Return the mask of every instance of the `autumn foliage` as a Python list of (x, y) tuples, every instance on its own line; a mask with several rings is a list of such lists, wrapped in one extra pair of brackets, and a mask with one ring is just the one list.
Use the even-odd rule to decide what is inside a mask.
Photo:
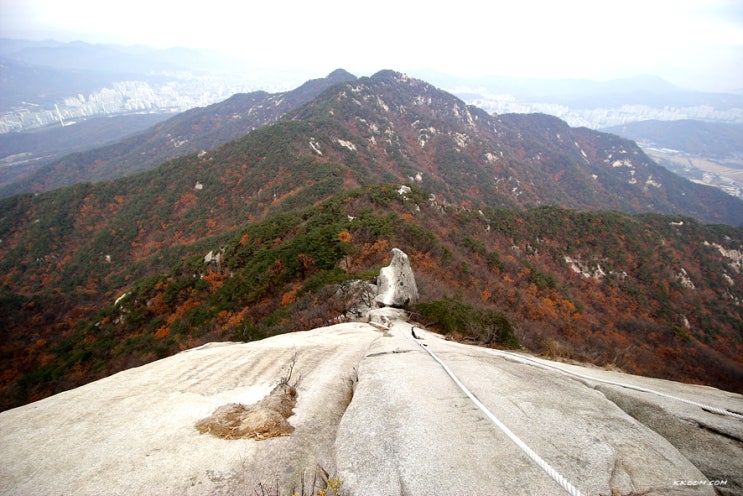
[[(412, 310), (420, 322), (461, 339), (497, 346), (518, 346), (555, 358), (581, 360), (636, 373), (709, 384), (740, 392), (743, 381), (741, 308), (743, 276), (721, 252), (743, 243), (742, 230), (655, 215), (631, 216), (614, 212), (583, 213), (550, 206), (526, 211), (484, 209), (477, 211), (437, 204), (420, 188), (401, 195), (393, 186), (380, 185), (353, 191), (313, 207), (278, 214), (182, 252), (181, 261), (168, 271), (151, 264), (147, 277), (131, 271), (104, 305), (90, 280), (80, 279), (73, 299), (56, 290), (5, 292), (0, 302), (5, 337), (2, 343), (4, 408), (19, 404), (212, 340), (247, 340), (334, 323), (349, 310), (338, 285), (356, 278), (373, 281), (380, 267), (388, 263), (392, 246), (409, 253), (423, 302)], [(222, 254), (206, 262), (204, 252)]]
[[(334, 87), (315, 98), (305, 95), (302, 107), (278, 105), (287, 116), (266, 127), (234, 135), (239, 98), (222, 107), (227, 113), (197, 120), (200, 133), (228, 131), (225, 145), (171, 159), (151, 170), (110, 181), (83, 183), (37, 195), (19, 195), (0, 200), (0, 409), (19, 405), (212, 340), (249, 340), (329, 324), (351, 316), (345, 291), (352, 280), (373, 280), (396, 246), (410, 255), (423, 305), (416, 314), (428, 324), (452, 336), (494, 346), (515, 345), (556, 358), (581, 360), (639, 373), (742, 390), (743, 344), (743, 231), (726, 225), (704, 225), (687, 217), (623, 212), (683, 212), (706, 221), (740, 225), (741, 201), (680, 179), (650, 161), (633, 142), (586, 129), (574, 129), (547, 115), (490, 115), (424, 83), (386, 71)], [(271, 122), (278, 116), (266, 107), (250, 107)], [(442, 310), (466, 316), (465, 320), (442, 320)], [(125, 167), (115, 156), (108, 165)], [(613, 167), (616, 159), (633, 167)], [(150, 154), (136, 147), (138, 158)]]

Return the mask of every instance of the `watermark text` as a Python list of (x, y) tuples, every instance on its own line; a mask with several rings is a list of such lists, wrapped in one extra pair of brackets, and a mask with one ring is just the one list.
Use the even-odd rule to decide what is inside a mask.
[(724, 486), (728, 484), (728, 480), (675, 480), (673, 483), (674, 486)]

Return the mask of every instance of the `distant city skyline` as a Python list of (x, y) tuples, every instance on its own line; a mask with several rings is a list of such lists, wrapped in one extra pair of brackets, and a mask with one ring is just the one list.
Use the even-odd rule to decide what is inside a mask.
[(263, 67), (318, 77), (340, 67), (362, 76), (384, 68), (408, 72), (431, 70), (462, 77), (493, 75), (521, 77), (611, 79), (650, 73), (690, 89), (721, 91), (743, 90), (743, 3), (738, 0), (624, 0), (620, 2), (524, 0), (503, 5), (467, 0), (433, 6), (425, 2), (381, 0), (370, 4), (325, 0), (302, 2), (291, 0), (242, 4), (221, 0), (207, 2), (130, 0), (115, 7), (88, 0), (0, 0), (0, 36), (7, 38), (77, 40), (93, 43), (140, 44), (161, 48), (180, 47), (214, 49)]

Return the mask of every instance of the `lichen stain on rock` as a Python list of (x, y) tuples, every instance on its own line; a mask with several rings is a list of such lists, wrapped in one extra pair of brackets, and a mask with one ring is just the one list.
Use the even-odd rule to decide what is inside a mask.
[(248, 406), (237, 403), (233, 403), (220, 406), (210, 416), (198, 421), (195, 426), (201, 434), (208, 433), (224, 439), (252, 439), (261, 440), (275, 437), (291, 435), (295, 428), (288, 423), (287, 418), (293, 415), (293, 410), (296, 405), (297, 392), (295, 388), (287, 384), (280, 384), (274, 388), (270, 394), (255, 404)]

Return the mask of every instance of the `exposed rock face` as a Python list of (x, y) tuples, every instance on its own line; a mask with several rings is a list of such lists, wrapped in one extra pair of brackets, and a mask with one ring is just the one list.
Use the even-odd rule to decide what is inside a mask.
[(395, 320), (406, 320), (407, 316), (405, 310), (391, 307), (382, 307), (373, 309), (367, 312), (366, 316), (368, 322), (378, 328), (390, 327)]
[[(305, 332), (281, 335), (251, 343), (211, 343), (0, 414), (0, 495), (29, 496), (136, 494), (186, 496), (253, 494), (317, 494), (321, 488), (311, 486), (317, 466), (342, 483), (341, 493), (349, 496), (448, 495), (532, 496), (568, 494), (472, 402), (427, 351), (435, 353), (497, 418), (584, 495), (743, 495), (743, 421), (673, 399), (684, 398), (717, 408), (743, 412), (743, 396), (715, 389), (548, 361), (527, 355), (453, 343), (412, 323), (394, 318), (400, 311), (386, 306), (374, 312), (387, 318), (386, 332), (365, 323), (351, 322)], [(247, 436), (233, 428), (247, 425), (247, 412), (268, 408), (281, 411), (289, 425), (274, 437), (252, 426)], [(302, 381), (276, 404), (276, 381), (285, 376), (288, 364)], [(230, 422), (199, 430), (195, 423), (213, 412)], [(643, 387), (643, 392), (619, 384)]]
[(393, 248), (392, 251), (393, 258), (389, 265), (381, 269), (377, 280), (378, 294), (374, 301), (381, 307), (388, 306), (402, 308), (416, 303), (419, 297), (414, 275), (407, 255), (397, 248)]
[(367, 314), (371, 309), (376, 307), (374, 299), (378, 293), (377, 286), (366, 281), (356, 280), (339, 283), (336, 295), (344, 302), (344, 306), (347, 310), (345, 316), (354, 319), (360, 318)]
[[(743, 495), (743, 421), (671, 399), (682, 398), (737, 412), (743, 411), (743, 396), (715, 389), (548, 361), (526, 355), (450, 342), (417, 326), (414, 333), (424, 338), (425, 350), (411, 334), (413, 323), (395, 319), (398, 309), (387, 307), (375, 310), (390, 319), (386, 333), (359, 321), (248, 343), (216, 343), (187, 351), (0, 414), (0, 495), (117, 494), (185, 495), (292, 494), (310, 486), (317, 466), (342, 482), (342, 493), (351, 496), (418, 494), (519, 496), (567, 494), (474, 405), (426, 350), (436, 353), (491, 412), (584, 495)], [(277, 409), (287, 414), (288, 428), (274, 438), (251, 428), (255, 434), (239, 435), (229, 423), (224, 437), (201, 433), (194, 423), (213, 412), (229, 418), (238, 413), (240, 427), (248, 419), (242, 414), (273, 405), (274, 383), (285, 374), (288, 363), (299, 378), (296, 397)], [(647, 388), (643, 392), (612, 385), (607, 381)]]

